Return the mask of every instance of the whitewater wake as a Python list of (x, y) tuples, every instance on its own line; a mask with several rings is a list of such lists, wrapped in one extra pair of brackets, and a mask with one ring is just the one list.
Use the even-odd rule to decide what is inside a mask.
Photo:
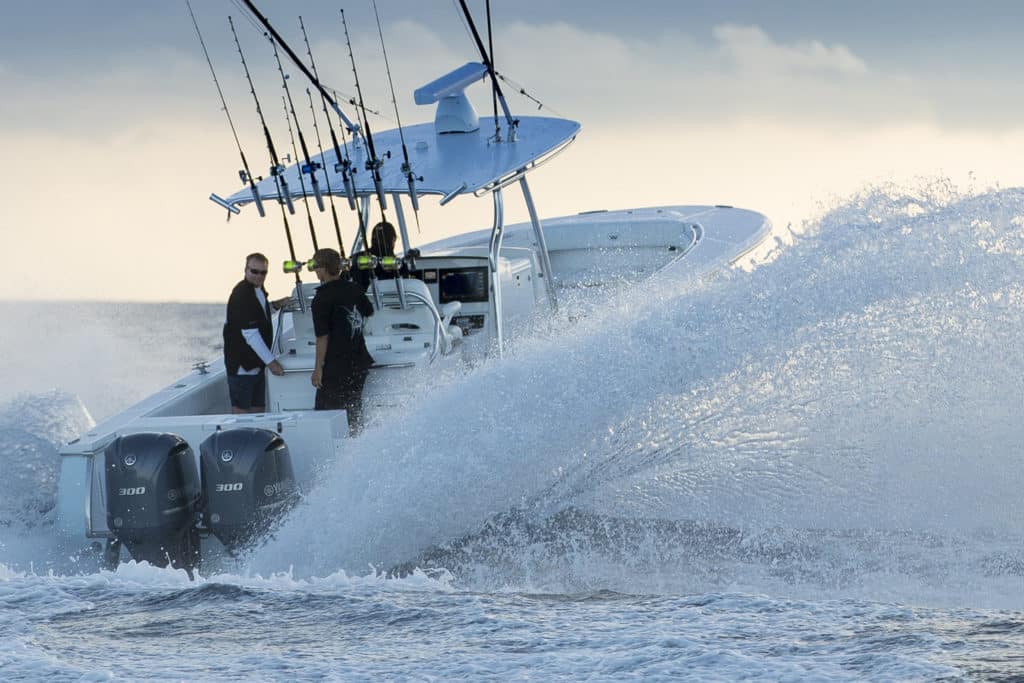
[[(511, 356), (433, 390), (417, 407), (360, 437), (274, 540), (250, 559), (252, 571), (271, 571), (285, 561), (301, 573), (322, 574), (339, 568), (398, 567), (460, 537), (497, 538), (488, 528), (504, 528), (505, 514), (543, 527), (568, 508), (603, 519), (699, 524), (743, 531), (745, 538), (773, 528), (805, 535), (805, 543), (857, 533), (868, 539), (932, 538), (928, 534), (993, 534), (1009, 544), (977, 561), (1017, 580), (1022, 523), (1019, 409), (1024, 366), (1020, 352), (1024, 291), (1019, 284), (1024, 248), (1024, 193), (1004, 190), (964, 198), (941, 182), (913, 192), (882, 187), (867, 191), (828, 213), (768, 263), (696, 286), (670, 274), (616, 296), (558, 334), (546, 331), (519, 341)], [(788, 577), (811, 576), (817, 586), (856, 585), (849, 575), (867, 576), (878, 563), (852, 551), (839, 573), (792, 570)], [(531, 551), (528, 544), (493, 544), (496, 555)], [(530, 572), (502, 574), (499, 582), (532, 581)], [(586, 561), (566, 581), (587, 583)], [(489, 566), (480, 541), (473, 555)], [(557, 572), (543, 577), (546, 586), (557, 582)], [(697, 554), (715, 556), (705, 543)], [(715, 576), (714, 565), (698, 575)]]
[[(584, 317), (557, 314), (517, 341), (508, 357), (411, 391), (401, 410), (381, 416), (336, 463), (327, 463), (316, 486), (271, 540), (248, 556), (239, 574), (312, 578), (446, 568), (460, 584), (485, 588), (642, 591), (783, 590), (1003, 604), (1022, 575), (1024, 463), (1020, 452), (1024, 325), (1024, 193), (1014, 189), (964, 196), (940, 181), (920, 188), (871, 188), (822, 215), (760, 265), (697, 284), (671, 272), (586, 307)], [(35, 499), (14, 483), (3, 516), (24, 526), (53, 506), (45, 494)], [(7, 408), (13, 428), (47, 441)], [(54, 455), (35, 443), (29, 462)]]

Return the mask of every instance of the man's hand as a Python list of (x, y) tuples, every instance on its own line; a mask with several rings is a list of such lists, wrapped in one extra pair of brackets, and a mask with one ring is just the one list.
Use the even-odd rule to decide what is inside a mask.
[(322, 369), (318, 367), (312, 372), (311, 379), (311, 384), (318, 389), (321, 387), (322, 381)]
[(267, 367), (273, 375), (278, 376), (282, 376), (285, 374), (284, 370), (282, 366), (277, 360), (273, 360)]
[(284, 297), (271, 301), (271, 305), (274, 310), (279, 310), (283, 308), (289, 304), (293, 300), (290, 296), (288, 297)]

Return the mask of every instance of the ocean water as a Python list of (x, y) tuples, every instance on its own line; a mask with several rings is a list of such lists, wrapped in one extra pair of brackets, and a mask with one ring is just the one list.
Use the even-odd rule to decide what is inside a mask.
[(52, 520), (59, 443), (187, 371), (191, 362), (216, 355), (222, 305), (0, 303), (0, 353), (8, 360), (0, 381), (0, 432), (5, 476), (0, 479), (0, 678), (7, 680), (810, 680), (1024, 680), (1024, 313), (1024, 190), (963, 191), (937, 180), (917, 187), (872, 187), (812, 219), (758, 263), (696, 286), (669, 272), (644, 285), (612, 289), (573, 311), (554, 314), (517, 342), (505, 361), (490, 360), (441, 381), (411, 384), (400, 408), (380, 414), (266, 543), (232, 565), (210, 569), (192, 581), (182, 572), (131, 563), (103, 572), (57, 542)]

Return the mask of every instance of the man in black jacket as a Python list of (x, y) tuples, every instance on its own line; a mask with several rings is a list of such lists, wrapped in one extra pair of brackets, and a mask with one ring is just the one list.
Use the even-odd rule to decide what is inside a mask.
[(264, 284), (268, 270), (268, 260), (262, 253), (254, 253), (247, 256), (243, 280), (234, 287), (227, 303), (226, 320), (223, 330), (224, 356), (232, 413), (257, 413), (266, 411), (266, 385), (263, 370), (267, 366), (274, 375), (284, 375), (283, 368), (270, 351), (273, 332), (271, 314), (271, 306), (279, 308), (288, 298), (270, 302)]
[(315, 272), (322, 284), (317, 290), (311, 306), (316, 342), (316, 359), (311, 381), (316, 388), (315, 409), (320, 410), (346, 409), (350, 434), (357, 435), (362, 425), (362, 390), (373, 361), (367, 350), (363, 334), (363, 318), (373, 315), (374, 309), (361, 287), (349, 279), (341, 276), (341, 258), (338, 252), (330, 248), (318, 250), (314, 255)]

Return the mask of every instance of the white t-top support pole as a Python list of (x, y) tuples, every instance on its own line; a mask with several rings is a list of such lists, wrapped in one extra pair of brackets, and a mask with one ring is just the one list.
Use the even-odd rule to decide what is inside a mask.
[(494, 222), (490, 239), (488, 265), (490, 278), (491, 308), (499, 358), (503, 358), (503, 329), (501, 295), (501, 278), (499, 270), (499, 258), (503, 237), (503, 196), (500, 186), (492, 192), (494, 205)]
[(553, 310), (557, 310), (558, 306), (551, 267), (550, 258), (542, 225), (539, 220), (525, 174), (519, 180), (522, 192), (530, 217), (535, 237), (540, 250), (542, 274), (549, 302)]

